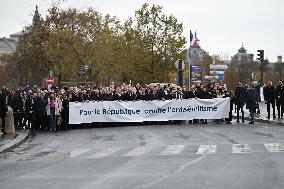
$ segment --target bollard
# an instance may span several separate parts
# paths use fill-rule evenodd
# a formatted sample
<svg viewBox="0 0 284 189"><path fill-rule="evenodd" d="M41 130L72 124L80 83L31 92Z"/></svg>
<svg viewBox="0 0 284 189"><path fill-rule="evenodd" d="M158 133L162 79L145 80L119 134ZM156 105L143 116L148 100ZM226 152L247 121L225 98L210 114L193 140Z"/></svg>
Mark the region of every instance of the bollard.
<svg viewBox="0 0 284 189"><path fill-rule="evenodd" d="M5 126L5 132L8 134L14 134L15 132L14 118L13 113L13 109L9 106L7 106L8 111L7 111L6 115Z"/></svg>

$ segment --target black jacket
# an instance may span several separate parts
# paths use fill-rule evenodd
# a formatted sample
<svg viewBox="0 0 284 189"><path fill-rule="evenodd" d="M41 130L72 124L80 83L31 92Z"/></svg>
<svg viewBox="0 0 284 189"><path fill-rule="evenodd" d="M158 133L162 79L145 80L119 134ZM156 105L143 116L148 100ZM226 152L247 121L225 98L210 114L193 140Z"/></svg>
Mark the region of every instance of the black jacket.
<svg viewBox="0 0 284 189"><path fill-rule="evenodd" d="M3 93L0 93L0 115L1 117L6 116L6 113L8 109L7 110L6 97Z"/></svg>
<svg viewBox="0 0 284 189"><path fill-rule="evenodd" d="M44 117L44 116L46 112L46 105L44 99L43 99L39 97L35 97L34 99L33 97L33 101L32 108L35 116L36 115L38 117Z"/></svg>
<svg viewBox="0 0 284 189"><path fill-rule="evenodd" d="M276 101L277 105L278 105L284 102L284 86L282 86L278 85L276 88L276 92L275 90L276 96Z"/></svg>
<svg viewBox="0 0 284 189"><path fill-rule="evenodd" d="M172 98L172 94L171 96L170 92L166 91L162 91L159 97L159 100L164 100L162 99L167 100L171 100Z"/></svg>
<svg viewBox="0 0 284 189"><path fill-rule="evenodd" d="M258 94L256 89L254 87L253 89L249 89L247 92L246 104L246 108L249 109L253 109L258 107Z"/></svg>
<svg viewBox="0 0 284 189"><path fill-rule="evenodd" d="M237 87L235 90L235 104L239 106L243 106L246 100L246 91L244 87Z"/></svg>
<svg viewBox="0 0 284 189"><path fill-rule="evenodd" d="M13 112L18 113L22 113L23 111L23 107L24 109L23 104L23 100L20 96L16 95L14 95L11 100L11 107L13 110Z"/></svg>
<svg viewBox="0 0 284 189"><path fill-rule="evenodd" d="M276 95L276 91L274 86L267 86L266 88L265 86L264 93L264 97L265 101L272 103L274 103Z"/></svg>
<svg viewBox="0 0 284 189"><path fill-rule="evenodd" d="M209 92L207 91L200 90L199 92L198 90L197 97L197 98L204 99L211 99L211 96Z"/></svg>
<svg viewBox="0 0 284 189"><path fill-rule="evenodd" d="M31 111L32 111L32 105L33 101L31 97L29 96L28 95L25 101L25 112L28 113Z"/></svg>

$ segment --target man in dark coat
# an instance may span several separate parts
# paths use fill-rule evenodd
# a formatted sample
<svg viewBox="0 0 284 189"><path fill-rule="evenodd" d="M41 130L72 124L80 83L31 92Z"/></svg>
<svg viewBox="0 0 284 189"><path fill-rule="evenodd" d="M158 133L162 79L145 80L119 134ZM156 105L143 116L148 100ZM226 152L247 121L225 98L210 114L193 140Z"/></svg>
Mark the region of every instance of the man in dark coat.
<svg viewBox="0 0 284 189"><path fill-rule="evenodd" d="M17 90L13 95L12 100L11 98L11 103L10 103L12 110L13 108L14 120L15 127L18 131L18 129L22 129L23 125L22 126L23 118L23 100L22 98L19 90Z"/></svg>
<svg viewBox="0 0 284 189"><path fill-rule="evenodd" d="M272 83L273 82L269 81L267 86L266 87L264 91L264 98L267 105L267 110L268 114L267 118L270 119L270 105L272 106L273 112L273 118L276 118L275 113L275 99L276 93L275 88Z"/></svg>
<svg viewBox="0 0 284 189"><path fill-rule="evenodd" d="M278 119L280 119L280 117L283 118L284 102L283 96L284 94L284 86L282 80L280 80L279 79L278 84L276 88L276 103L278 115Z"/></svg>
<svg viewBox="0 0 284 189"><path fill-rule="evenodd" d="M232 118L232 114L234 102L234 98L231 91L224 91L225 94L224 94L223 98L230 98L230 107L229 118L227 118L225 119L226 123L231 124Z"/></svg>
<svg viewBox="0 0 284 189"><path fill-rule="evenodd" d="M44 94L38 93L39 94L35 93L34 94L33 102L32 106L33 112L33 117L34 131L44 130L44 126L45 128L43 121L44 121L44 117L46 113L46 105L44 99Z"/></svg>
<svg viewBox="0 0 284 189"><path fill-rule="evenodd" d="M172 97L172 99L177 99L175 100L180 99L184 99L184 94L179 86L178 88L177 86L177 90L173 92Z"/></svg>
<svg viewBox="0 0 284 189"><path fill-rule="evenodd" d="M210 94L207 90L207 88L206 88L202 85L201 85L197 94L197 98L202 99L211 99L211 95ZM207 124L208 123L207 119L202 119L199 121L203 124Z"/></svg>
<svg viewBox="0 0 284 189"><path fill-rule="evenodd" d="M67 130L65 129L70 129L68 122L69 124L69 100L67 94L63 94L62 110L61 114L62 118L62 129Z"/></svg>
<svg viewBox="0 0 284 189"><path fill-rule="evenodd" d="M237 121L239 124L239 111L241 110L242 116L242 120L243 124L245 122L244 119L244 114L243 107L245 102L246 96L246 91L244 87L243 88L241 81L240 83L239 81L238 86L235 90L235 102L237 106Z"/></svg>
<svg viewBox="0 0 284 189"><path fill-rule="evenodd" d="M2 93L4 92L0 90L0 115L2 122L2 126L1 130L4 135L5 133L5 123L6 113L8 109L7 108L7 104L6 100L7 101L6 99L7 97L5 93Z"/></svg>
<svg viewBox="0 0 284 189"><path fill-rule="evenodd" d="M246 108L249 109L250 115L251 122L250 120L249 124L253 124L254 122L254 111L257 106L258 100L257 101L258 96L257 89L252 86L252 87L249 88L247 92L246 103Z"/></svg>
<svg viewBox="0 0 284 189"><path fill-rule="evenodd" d="M168 86L165 85L163 88L163 92L162 90L159 96L159 100L171 100L172 98L172 96L169 90Z"/></svg>
<svg viewBox="0 0 284 189"><path fill-rule="evenodd" d="M33 130L32 125L32 108L33 100L33 96L32 92L28 92L28 94L25 101L25 107L24 105L25 112L25 116L24 123L25 125L27 121L28 123L29 124L25 127Z"/></svg>

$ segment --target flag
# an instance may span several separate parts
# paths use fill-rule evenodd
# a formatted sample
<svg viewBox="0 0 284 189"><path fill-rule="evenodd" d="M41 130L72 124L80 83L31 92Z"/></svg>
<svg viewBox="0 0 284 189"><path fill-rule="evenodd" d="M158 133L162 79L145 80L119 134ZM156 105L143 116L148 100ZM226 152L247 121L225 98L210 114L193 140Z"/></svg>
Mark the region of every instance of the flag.
<svg viewBox="0 0 284 189"><path fill-rule="evenodd" d="M190 29L190 45L192 45L193 39L194 37Z"/></svg>
<svg viewBox="0 0 284 189"><path fill-rule="evenodd" d="M192 36L193 38L191 42L191 45L198 46L199 46L199 38L198 40L197 35L196 30L194 36Z"/></svg>

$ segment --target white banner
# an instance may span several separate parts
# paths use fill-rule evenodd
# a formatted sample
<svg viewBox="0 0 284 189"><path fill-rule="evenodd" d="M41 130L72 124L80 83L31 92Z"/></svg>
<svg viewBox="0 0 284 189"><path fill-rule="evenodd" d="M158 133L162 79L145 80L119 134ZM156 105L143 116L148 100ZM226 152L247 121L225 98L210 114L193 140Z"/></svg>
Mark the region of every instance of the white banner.
<svg viewBox="0 0 284 189"><path fill-rule="evenodd" d="M155 121L182 120L205 119L220 119L229 117L230 105L230 98L216 98L214 99L188 99L180 100L158 101L136 101L120 102L116 101L84 102L70 102L69 111L69 124L76 124L98 122L132 122Z"/></svg>

